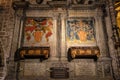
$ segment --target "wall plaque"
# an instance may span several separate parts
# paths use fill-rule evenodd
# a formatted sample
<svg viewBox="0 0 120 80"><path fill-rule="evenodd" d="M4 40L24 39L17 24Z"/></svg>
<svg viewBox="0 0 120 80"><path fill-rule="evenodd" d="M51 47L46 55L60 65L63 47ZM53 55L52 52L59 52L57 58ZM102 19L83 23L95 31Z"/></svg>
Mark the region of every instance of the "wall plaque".
<svg viewBox="0 0 120 80"><path fill-rule="evenodd" d="M61 67L53 67L49 69L51 70L50 75L51 78L60 79L62 78L63 79L69 78L69 71L68 73L69 68Z"/></svg>
<svg viewBox="0 0 120 80"><path fill-rule="evenodd" d="M91 63L89 62L90 63L86 62L78 62L80 63L75 63L75 68L76 76L86 75L84 76L89 75L94 76L95 74L95 65L92 61Z"/></svg>
<svg viewBox="0 0 120 80"><path fill-rule="evenodd" d="M27 63L26 61L24 68L24 76L46 76L44 75L46 71L45 67L46 69L45 64L39 63Z"/></svg>

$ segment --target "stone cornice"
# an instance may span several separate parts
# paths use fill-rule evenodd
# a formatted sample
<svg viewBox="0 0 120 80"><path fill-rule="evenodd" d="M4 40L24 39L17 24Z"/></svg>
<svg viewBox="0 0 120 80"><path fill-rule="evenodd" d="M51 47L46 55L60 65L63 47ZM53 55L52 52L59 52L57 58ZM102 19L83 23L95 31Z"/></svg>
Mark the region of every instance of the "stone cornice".
<svg viewBox="0 0 120 80"><path fill-rule="evenodd" d="M30 4L30 2L26 1L14 1L12 7L13 5L13 9L15 10L20 9L35 9L46 10L47 9L48 10L58 8L62 8L66 9L70 8L69 9L79 10L92 9L90 10L95 9L99 7L103 7L101 6L105 3L99 2L95 2L91 4L79 4L67 3L67 1L49 1L45 4Z"/></svg>
<svg viewBox="0 0 120 80"><path fill-rule="evenodd" d="M30 4L28 9L32 9L36 10L34 9L45 10L50 10L52 8L48 5L44 4L38 5L40 4Z"/></svg>
<svg viewBox="0 0 120 80"><path fill-rule="evenodd" d="M80 4L82 5L78 4L74 4L70 6L70 9L79 10L92 10L97 8L101 8L102 10L102 8L104 4L105 3L94 3L92 4L87 4L89 5Z"/></svg>
<svg viewBox="0 0 120 80"><path fill-rule="evenodd" d="M70 9L79 10L91 9L95 9L96 8L95 5L72 5L71 4Z"/></svg>

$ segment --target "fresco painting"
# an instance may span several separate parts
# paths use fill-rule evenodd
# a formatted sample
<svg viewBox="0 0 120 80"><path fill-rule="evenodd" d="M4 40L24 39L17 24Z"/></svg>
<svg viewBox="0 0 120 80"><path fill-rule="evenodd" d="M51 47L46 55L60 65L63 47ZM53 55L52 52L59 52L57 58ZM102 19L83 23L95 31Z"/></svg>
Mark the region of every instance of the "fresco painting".
<svg viewBox="0 0 120 80"><path fill-rule="evenodd" d="M52 40L50 39L52 39L53 31L53 22L52 18L26 18L26 20L24 24L23 37L24 37L23 46L48 46L49 44Z"/></svg>
<svg viewBox="0 0 120 80"><path fill-rule="evenodd" d="M67 41L71 43L94 43L95 41L95 37L94 24L94 20L92 19L70 19L68 20L67 21L67 32L66 30L67 34Z"/></svg>

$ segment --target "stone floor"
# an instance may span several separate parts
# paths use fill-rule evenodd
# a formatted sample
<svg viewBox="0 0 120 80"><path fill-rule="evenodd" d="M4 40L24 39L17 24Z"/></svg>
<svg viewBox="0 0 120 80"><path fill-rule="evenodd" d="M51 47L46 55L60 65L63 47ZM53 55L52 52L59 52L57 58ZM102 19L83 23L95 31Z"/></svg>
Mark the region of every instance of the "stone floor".
<svg viewBox="0 0 120 80"><path fill-rule="evenodd" d="M95 77L92 77L88 76L90 77L86 76L87 77L83 76L85 77L80 76L82 77L77 77L65 79L55 79L44 77L26 77L18 79L8 78L5 80L115 80L111 78L110 77L108 78Z"/></svg>
<svg viewBox="0 0 120 80"><path fill-rule="evenodd" d="M90 77L90 75L88 76L89 75L84 76L82 76L86 74L84 73L88 74L88 72L94 72L95 67L94 66L94 61L92 60L78 60L70 62L64 61L62 61L62 66L68 68L69 68L69 78L65 79L58 79L50 78L50 73L49 69L52 67L60 66L61 65L58 61L42 62L42 63L38 61L34 60L36 61L27 60L29 61L24 61L20 62L21 67L18 69L20 69L18 77L15 76L17 76L16 73L18 72L15 72L15 67L10 64L12 66L8 66L12 68L9 69L9 74L7 76L5 80L114 80L113 78L109 77L104 77L99 75L99 76L95 75L92 73ZM81 70L82 70L83 68L82 74L80 71L79 72L75 74L75 71ZM86 69L87 68L83 69L84 67L89 67L87 66L92 66L92 68L90 68L90 67ZM82 65L82 69L81 67ZM86 63L88 64L85 64Z"/></svg>

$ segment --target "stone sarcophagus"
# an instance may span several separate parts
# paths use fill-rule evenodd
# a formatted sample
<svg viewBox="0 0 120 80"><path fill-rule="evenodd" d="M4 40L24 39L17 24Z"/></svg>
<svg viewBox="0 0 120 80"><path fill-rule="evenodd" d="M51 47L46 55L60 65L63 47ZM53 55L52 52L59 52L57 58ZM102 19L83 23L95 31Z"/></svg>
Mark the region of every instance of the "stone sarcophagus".
<svg viewBox="0 0 120 80"><path fill-rule="evenodd" d="M48 59L50 54L50 47L23 47L18 49L17 49L15 53L14 60L17 61L25 59L34 59L39 58L41 61L45 59Z"/></svg>
<svg viewBox="0 0 120 80"><path fill-rule="evenodd" d="M95 60L99 57L100 53L100 52L99 48L95 46L96 47L70 47L68 50L68 61L71 61L72 59L79 58L94 58Z"/></svg>

